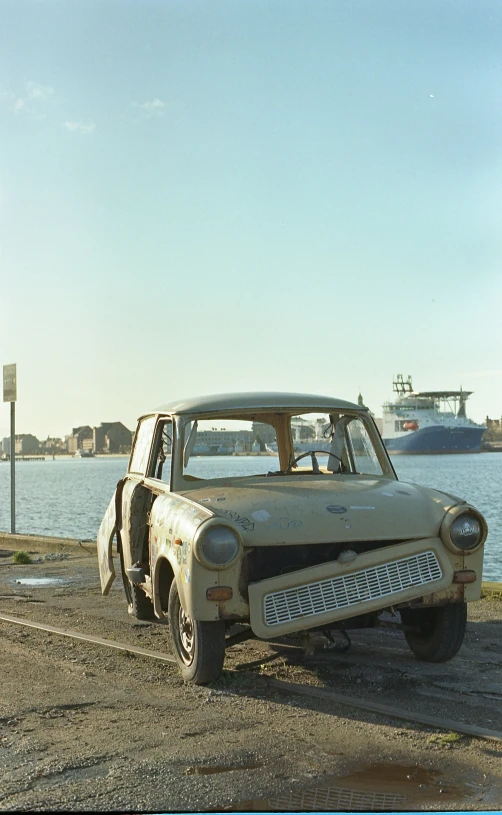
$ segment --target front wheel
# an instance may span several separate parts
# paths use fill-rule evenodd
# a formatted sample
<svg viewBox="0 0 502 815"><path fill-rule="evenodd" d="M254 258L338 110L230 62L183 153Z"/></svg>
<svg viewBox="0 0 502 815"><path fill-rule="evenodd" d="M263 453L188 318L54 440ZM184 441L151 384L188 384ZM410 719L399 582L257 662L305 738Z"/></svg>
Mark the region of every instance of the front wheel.
<svg viewBox="0 0 502 815"><path fill-rule="evenodd" d="M410 648L418 659L429 662L444 662L449 660L457 654L462 644L465 634L467 618L467 603L454 603L426 609L403 609L400 614L404 626L409 626L416 630L404 630L406 640Z"/></svg>
<svg viewBox="0 0 502 815"><path fill-rule="evenodd" d="M217 678L222 673L225 651L225 621L196 621L191 619L182 608L175 579L173 580L170 589L168 607L169 625L174 651L183 679L188 682L203 685Z"/></svg>

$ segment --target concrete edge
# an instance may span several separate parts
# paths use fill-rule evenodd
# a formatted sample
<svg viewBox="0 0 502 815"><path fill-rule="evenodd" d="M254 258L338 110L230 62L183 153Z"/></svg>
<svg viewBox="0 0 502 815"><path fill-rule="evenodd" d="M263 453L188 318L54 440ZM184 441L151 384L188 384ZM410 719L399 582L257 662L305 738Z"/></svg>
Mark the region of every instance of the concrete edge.
<svg viewBox="0 0 502 815"><path fill-rule="evenodd" d="M31 552L50 551L63 552L82 544L87 548L96 550L96 541L77 538L61 538L57 537L28 534L15 534L4 532L0 532L0 548L3 548L15 551L20 550Z"/></svg>

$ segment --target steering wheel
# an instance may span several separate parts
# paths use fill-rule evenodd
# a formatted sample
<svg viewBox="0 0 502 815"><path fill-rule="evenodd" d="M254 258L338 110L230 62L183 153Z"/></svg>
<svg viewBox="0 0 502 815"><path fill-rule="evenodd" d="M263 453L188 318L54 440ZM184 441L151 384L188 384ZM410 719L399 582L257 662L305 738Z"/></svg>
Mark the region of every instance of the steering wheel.
<svg viewBox="0 0 502 815"><path fill-rule="evenodd" d="M301 454L294 459L292 463L288 469L288 472L291 472L292 468L297 466L298 462L305 457L309 455L311 456L312 464L312 469L314 474L320 474L321 472L316 458L316 454L320 454L326 456L332 456L337 459L340 463L341 467L343 467L342 459L335 454L325 450L310 450Z"/></svg>

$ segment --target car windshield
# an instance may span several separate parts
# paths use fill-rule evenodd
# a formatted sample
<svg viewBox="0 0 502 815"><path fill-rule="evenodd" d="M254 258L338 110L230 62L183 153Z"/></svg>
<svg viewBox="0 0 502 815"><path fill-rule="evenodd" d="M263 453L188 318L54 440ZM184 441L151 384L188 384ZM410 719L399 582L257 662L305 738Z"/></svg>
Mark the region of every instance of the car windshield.
<svg viewBox="0 0 502 815"><path fill-rule="evenodd" d="M182 446L183 452L182 471L184 477L208 480L216 478L262 475L266 476L300 474L319 475L343 475L347 474L382 475L383 469L363 417L350 413L329 413L310 412L282 418L289 446L272 424L262 421L218 419L204 420L194 419L185 425Z"/></svg>
<svg viewBox="0 0 502 815"><path fill-rule="evenodd" d="M344 473L378 475L383 475L383 470L378 458L375 448L362 417L347 413L316 414L310 413L292 417L290 425L293 448L296 465L291 469L296 470L300 467L308 467L316 469L310 453L314 452L322 471L342 474Z"/></svg>
<svg viewBox="0 0 502 815"><path fill-rule="evenodd" d="M230 476L266 475L269 469L278 469L278 461L276 433L272 425L245 420L232 420L221 418L208 421L195 419L185 426L183 446L183 475L205 480Z"/></svg>

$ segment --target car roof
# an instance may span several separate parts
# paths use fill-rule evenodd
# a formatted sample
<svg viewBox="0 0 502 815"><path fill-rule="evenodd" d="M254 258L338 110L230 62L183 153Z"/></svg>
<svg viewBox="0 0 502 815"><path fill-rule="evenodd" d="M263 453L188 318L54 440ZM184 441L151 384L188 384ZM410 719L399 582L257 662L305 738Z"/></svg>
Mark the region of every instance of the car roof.
<svg viewBox="0 0 502 815"><path fill-rule="evenodd" d="M367 408L333 397L322 395L279 392L246 392L242 393L218 394L194 397L173 402L161 406L154 412L180 415L196 413L201 414L222 411L254 411L258 412L269 411L276 411L294 414L298 411L308 409L312 410L327 411L331 409L347 409L365 412Z"/></svg>

